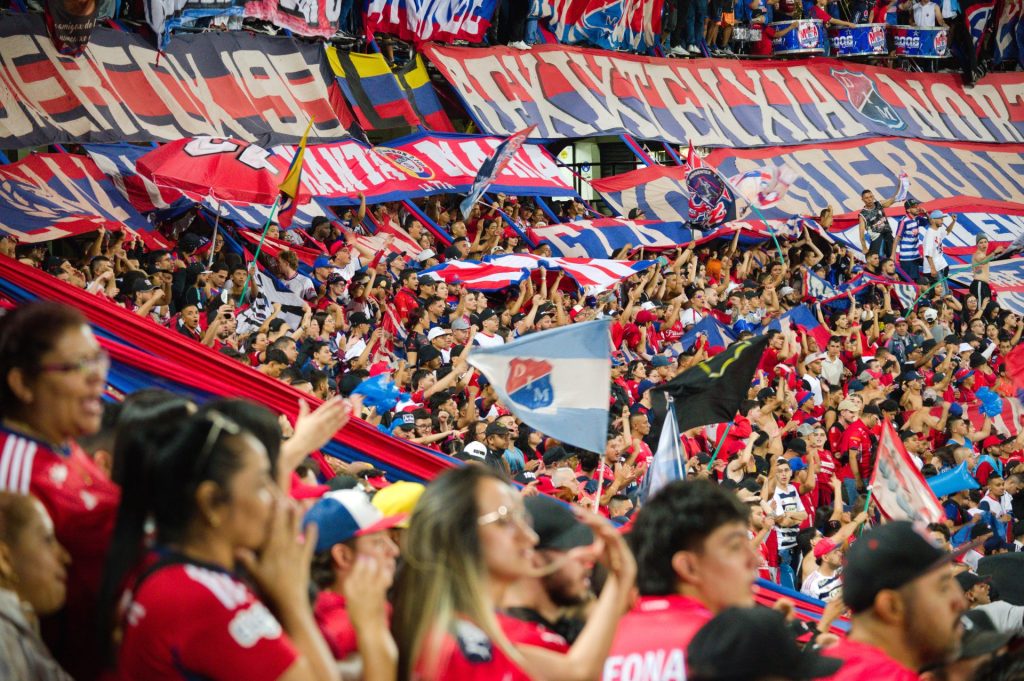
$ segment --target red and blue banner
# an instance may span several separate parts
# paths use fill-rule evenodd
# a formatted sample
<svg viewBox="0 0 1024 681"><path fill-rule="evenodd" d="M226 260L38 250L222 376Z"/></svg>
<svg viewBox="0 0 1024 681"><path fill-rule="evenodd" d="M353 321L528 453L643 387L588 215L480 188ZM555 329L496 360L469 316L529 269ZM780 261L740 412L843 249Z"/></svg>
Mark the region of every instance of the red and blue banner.
<svg viewBox="0 0 1024 681"><path fill-rule="evenodd" d="M1018 74L989 74L972 89L965 89L959 75L913 73L822 58L790 62L699 61L666 59L555 45L539 45L526 52L504 47L485 49L429 45L423 49L460 96L480 130L503 136L536 124L535 139L559 139L628 134L637 139L718 147L752 147L797 145L885 136L922 139L1006 143L1024 143L1024 105L1018 96Z"/></svg>
<svg viewBox="0 0 1024 681"><path fill-rule="evenodd" d="M656 45L660 37L664 0L638 0L634 2L623 2L619 0L540 0L539 5L539 18L548 20L548 27L560 44L584 44L608 50L643 51Z"/></svg>
<svg viewBox="0 0 1024 681"><path fill-rule="evenodd" d="M125 224L131 231L147 235L154 227L120 195L113 184L89 157L69 154L34 154L18 162L0 166L0 228L14 234L24 243L43 242L96 231L101 227L110 231L119 231Z"/></svg>
<svg viewBox="0 0 1024 681"><path fill-rule="evenodd" d="M1008 259L992 262L989 267L989 282L999 305L1019 315L1024 315L1024 257L1019 256ZM972 277L970 264L950 268L949 278L966 286L970 284Z"/></svg>
<svg viewBox="0 0 1024 681"><path fill-rule="evenodd" d="M591 185L619 215L626 216L635 207L643 211L647 219L666 221L689 222L689 194L686 184L687 168L683 166L673 166L651 165L618 175L591 180Z"/></svg>
<svg viewBox="0 0 1024 681"><path fill-rule="evenodd" d="M872 189L878 197L888 198L896 192L899 171L906 170L911 184L910 195L923 202L959 196L1024 203L1024 144L979 144L964 142L932 142L895 138L882 138L863 141L752 149L714 149L707 158L725 175L732 176L757 169L770 162L799 169L799 179L775 205L762 211L767 217L787 217L793 215L817 215L822 208L831 205L837 215L861 209L860 191L865 188Z"/></svg>
<svg viewBox="0 0 1024 681"><path fill-rule="evenodd" d="M418 44L428 40L449 43L460 40L476 43L481 42L495 12L496 0L476 0L469 2L458 0L369 0L365 5L364 22L367 36L371 37L378 32L392 34L403 40Z"/></svg>
<svg viewBox="0 0 1024 681"><path fill-rule="evenodd" d="M460 204L460 211L464 219L468 219L474 206L484 193L495 181L499 175L521 148L533 128L528 129L517 132L500 142L491 155L485 158L479 167L465 198Z"/></svg>
<svg viewBox="0 0 1024 681"><path fill-rule="evenodd" d="M629 220L614 218L602 218L593 220L558 223L528 229L528 234L535 243L547 243L555 256L574 257L608 258L624 247L631 246L635 249L643 248L654 251L669 249L690 243L694 238L694 232L679 222L663 222L651 220Z"/></svg>
<svg viewBox="0 0 1024 681"><path fill-rule="evenodd" d="M423 123L384 56L379 53L362 54L328 47L327 54L332 70L337 78L338 84L361 127L368 131L415 127ZM447 130L453 129L448 122Z"/></svg>
<svg viewBox="0 0 1024 681"><path fill-rule="evenodd" d="M315 120L311 141L336 140L346 135L352 118L340 97L321 45L239 32L216 32L180 35L161 53L139 34L99 27L93 31L89 50L73 60L60 56L37 15L6 13L0 23L0 80L11 95L0 98L0 149L22 148L61 143L143 142L170 141L201 135L228 137L264 144L298 143L308 120Z"/></svg>

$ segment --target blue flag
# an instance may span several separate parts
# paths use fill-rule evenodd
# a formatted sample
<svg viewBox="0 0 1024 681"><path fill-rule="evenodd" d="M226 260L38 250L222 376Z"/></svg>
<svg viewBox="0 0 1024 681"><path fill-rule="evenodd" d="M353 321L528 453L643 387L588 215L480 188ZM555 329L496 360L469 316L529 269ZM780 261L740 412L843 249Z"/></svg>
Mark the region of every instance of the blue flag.
<svg viewBox="0 0 1024 681"><path fill-rule="evenodd" d="M611 377L609 328L611 320L598 320L531 334L507 344L489 348L474 348L468 358L469 363L481 371L495 389L501 402L526 424L552 438L598 453L603 453L606 446Z"/></svg>
<svg viewBox="0 0 1024 681"><path fill-rule="evenodd" d="M677 424L677 419L673 402L669 401L657 448L645 477L642 494L642 498L644 503L657 494L658 491L671 482L685 478L686 464L682 450L680 434Z"/></svg>
<svg viewBox="0 0 1024 681"><path fill-rule="evenodd" d="M460 205L460 210L464 219L468 219L471 209L518 151L536 126L530 127L515 133L502 142L495 150L493 154L482 164L466 197Z"/></svg>

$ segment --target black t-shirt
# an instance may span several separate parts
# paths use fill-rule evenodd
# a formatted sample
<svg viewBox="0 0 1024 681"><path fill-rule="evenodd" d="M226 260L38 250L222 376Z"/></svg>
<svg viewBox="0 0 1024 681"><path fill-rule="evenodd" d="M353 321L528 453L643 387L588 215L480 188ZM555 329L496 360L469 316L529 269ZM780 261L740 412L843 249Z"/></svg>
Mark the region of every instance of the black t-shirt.
<svg viewBox="0 0 1024 681"><path fill-rule="evenodd" d="M876 201L872 207L860 209L860 216L864 218L865 224L865 230L870 242L887 232L891 232L888 221L884 213L884 209L880 202Z"/></svg>

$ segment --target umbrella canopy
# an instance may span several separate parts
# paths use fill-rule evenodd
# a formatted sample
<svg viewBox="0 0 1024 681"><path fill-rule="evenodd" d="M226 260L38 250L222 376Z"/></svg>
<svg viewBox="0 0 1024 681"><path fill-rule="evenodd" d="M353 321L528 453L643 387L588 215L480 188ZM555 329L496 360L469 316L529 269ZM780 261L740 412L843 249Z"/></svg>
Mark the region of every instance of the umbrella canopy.
<svg viewBox="0 0 1024 681"><path fill-rule="evenodd" d="M176 189L192 200L199 201L208 200L267 205L273 204L279 194L279 185L288 171L288 163L283 157L275 155L260 146L233 139L205 137L195 137L165 144L139 158L136 164L137 171L161 188Z"/></svg>

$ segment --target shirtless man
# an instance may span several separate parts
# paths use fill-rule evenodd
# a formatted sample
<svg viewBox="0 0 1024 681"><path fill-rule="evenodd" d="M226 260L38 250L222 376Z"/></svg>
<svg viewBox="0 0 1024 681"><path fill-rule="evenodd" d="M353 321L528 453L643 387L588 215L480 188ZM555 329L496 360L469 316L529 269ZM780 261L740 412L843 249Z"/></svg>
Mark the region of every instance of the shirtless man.
<svg viewBox="0 0 1024 681"><path fill-rule="evenodd" d="M990 262L1005 251L1005 247L996 248L991 254L988 253L989 239L981 233L976 236L976 249L971 259L972 281L968 292L975 295L978 300L979 308L983 309L992 299L992 292L989 284Z"/></svg>

